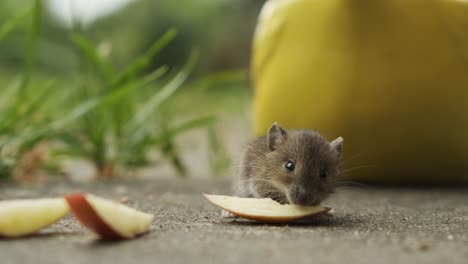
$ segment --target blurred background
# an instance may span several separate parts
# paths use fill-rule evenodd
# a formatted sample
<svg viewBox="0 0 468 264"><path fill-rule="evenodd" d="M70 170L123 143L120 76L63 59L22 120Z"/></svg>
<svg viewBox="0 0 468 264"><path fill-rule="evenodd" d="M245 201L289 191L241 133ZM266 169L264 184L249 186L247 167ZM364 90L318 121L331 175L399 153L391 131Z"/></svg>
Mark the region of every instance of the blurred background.
<svg viewBox="0 0 468 264"><path fill-rule="evenodd" d="M241 0L160 0L156 1L142 0L9 0L0 2L0 180L37 181L59 177L83 181L99 178L121 177L214 176L229 174L240 149L251 135L250 121L251 95L248 70L252 38L257 16L263 1Z"/></svg>
<svg viewBox="0 0 468 264"><path fill-rule="evenodd" d="M426 184L466 183L468 140L465 136L468 76L466 72L468 11L467 1L458 0L330 1L269 1L257 21L264 0L100 0L9 0L0 2L0 180L39 181L53 178L86 181L98 178L127 177L151 178L184 176L208 177L234 174L241 149L251 136L264 134L274 121L278 121L283 127L317 129L329 139L341 136L345 139L343 170L349 180L360 182ZM368 142L378 134L378 143ZM253 82L256 86L256 95L253 99Z"/></svg>

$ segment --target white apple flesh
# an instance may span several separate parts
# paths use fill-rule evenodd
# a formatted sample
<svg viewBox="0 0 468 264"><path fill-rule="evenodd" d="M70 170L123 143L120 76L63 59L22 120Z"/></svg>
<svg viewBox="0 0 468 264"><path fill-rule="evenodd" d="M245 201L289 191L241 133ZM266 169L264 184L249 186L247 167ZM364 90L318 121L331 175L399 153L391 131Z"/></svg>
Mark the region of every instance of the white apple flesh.
<svg viewBox="0 0 468 264"><path fill-rule="evenodd" d="M147 232L153 220L154 216L151 214L144 213L114 201L105 199L90 194L76 193L65 196L65 198L69 204L73 215L85 226L97 234L103 239L109 240L120 239L130 239L136 236Z"/></svg>
<svg viewBox="0 0 468 264"><path fill-rule="evenodd" d="M292 221L310 217L316 215L326 213L332 209L328 207L318 206L303 206L288 204L283 205L269 198L245 198L228 196L203 194L209 201L227 211L237 216L244 218L261 222L272 223L279 223Z"/></svg>
<svg viewBox="0 0 468 264"><path fill-rule="evenodd" d="M6 200L4 201L0 201L0 237L18 237L32 234L56 222L65 216L70 211L67 202L61 198L45 198L43 199Z"/></svg>

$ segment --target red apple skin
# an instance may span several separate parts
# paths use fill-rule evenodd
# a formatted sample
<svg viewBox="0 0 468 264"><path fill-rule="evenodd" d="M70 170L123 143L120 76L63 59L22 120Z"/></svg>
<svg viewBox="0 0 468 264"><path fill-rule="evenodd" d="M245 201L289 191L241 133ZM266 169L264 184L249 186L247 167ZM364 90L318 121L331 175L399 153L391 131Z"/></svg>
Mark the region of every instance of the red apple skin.
<svg viewBox="0 0 468 264"><path fill-rule="evenodd" d="M107 240L127 239L111 228L108 224L103 221L92 207L88 202L84 193L75 193L64 196L69 205L72 213L78 220L81 224L92 230L96 233L99 234L102 239Z"/></svg>

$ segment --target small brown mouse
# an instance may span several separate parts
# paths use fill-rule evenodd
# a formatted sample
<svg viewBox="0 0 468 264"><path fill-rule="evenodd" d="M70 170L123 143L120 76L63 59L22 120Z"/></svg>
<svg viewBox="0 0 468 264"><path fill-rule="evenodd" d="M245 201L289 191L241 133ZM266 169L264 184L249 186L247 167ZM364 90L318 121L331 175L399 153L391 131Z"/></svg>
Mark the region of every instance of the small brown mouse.
<svg viewBox="0 0 468 264"><path fill-rule="evenodd" d="M258 198L271 198L283 204L318 205L332 193L339 180L340 173L339 168L341 157L343 141L341 137L329 142L317 132L312 130L290 130L286 131L275 122L269 130L267 135L256 138L247 145L242 156L240 166L240 180L236 196Z"/></svg>

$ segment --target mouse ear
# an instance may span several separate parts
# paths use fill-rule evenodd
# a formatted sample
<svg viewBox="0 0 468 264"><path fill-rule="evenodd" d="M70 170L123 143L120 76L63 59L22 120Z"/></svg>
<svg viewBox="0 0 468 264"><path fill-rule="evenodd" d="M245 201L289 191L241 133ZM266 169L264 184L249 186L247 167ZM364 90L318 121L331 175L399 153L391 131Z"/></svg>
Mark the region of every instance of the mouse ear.
<svg viewBox="0 0 468 264"><path fill-rule="evenodd" d="M335 150L338 154L340 157L341 155L343 142L343 138L342 137L338 137L338 138L334 140L331 142L330 143L331 148Z"/></svg>
<svg viewBox="0 0 468 264"><path fill-rule="evenodd" d="M267 137L267 144L268 148L272 151L276 150L279 146L285 142L287 138L287 132L281 128L277 122L275 122L271 127L268 132Z"/></svg>

